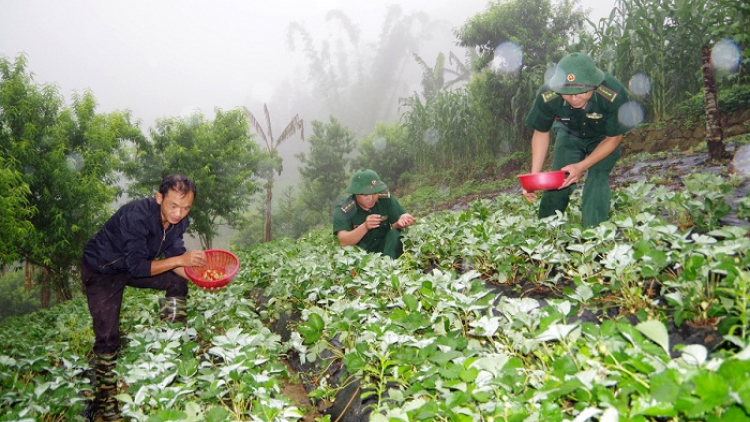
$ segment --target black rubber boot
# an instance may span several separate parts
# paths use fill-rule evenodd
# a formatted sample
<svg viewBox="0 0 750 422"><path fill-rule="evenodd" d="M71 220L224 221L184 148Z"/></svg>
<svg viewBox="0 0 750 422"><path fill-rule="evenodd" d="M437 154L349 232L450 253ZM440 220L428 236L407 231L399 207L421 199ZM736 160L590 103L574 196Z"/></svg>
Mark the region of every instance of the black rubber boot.
<svg viewBox="0 0 750 422"><path fill-rule="evenodd" d="M114 396L118 394L117 389L117 378L114 369L116 365L116 361L117 353L111 354L96 354L95 359L95 372L96 384L95 401L98 413L102 421L108 422L117 421L122 421L123 419L120 413L117 399Z"/></svg>
<svg viewBox="0 0 750 422"><path fill-rule="evenodd" d="M186 298L182 297L166 297L159 300L160 308L160 314L162 322L177 323L185 324L187 316L186 302Z"/></svg>

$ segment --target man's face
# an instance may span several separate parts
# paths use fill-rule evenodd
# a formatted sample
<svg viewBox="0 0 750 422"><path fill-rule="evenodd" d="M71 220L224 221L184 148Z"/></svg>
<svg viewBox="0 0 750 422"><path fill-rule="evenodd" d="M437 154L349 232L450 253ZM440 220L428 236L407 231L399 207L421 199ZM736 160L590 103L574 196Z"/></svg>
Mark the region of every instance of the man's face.
<svg viewBox="0 0 750 422"><path fill-rule="evenodd" d="M374 206L378 199L379 193L373 194L359 194L355 195L356 200L360 207L366 210L370 209Z"/></svg>
<svg viewBox="0 0 750 422"><path fill-rule="evenodd" d="M156 201L160 206L162 223L166 225L168 223L173 225L179 223L182 219L186 217L190 210L194 199L194 195L191 191L184 195L174 190L169 190L165 196L160 193L156 193Z"/></svg>
<svg viewBox="0 0 750 422"><path fill-rule="evenodd" d="M561 95L564 100L569 103L572 108L583 108L591 98L593 95L594 91L592 90L583 93L577 94L563 94Z"/></svg>

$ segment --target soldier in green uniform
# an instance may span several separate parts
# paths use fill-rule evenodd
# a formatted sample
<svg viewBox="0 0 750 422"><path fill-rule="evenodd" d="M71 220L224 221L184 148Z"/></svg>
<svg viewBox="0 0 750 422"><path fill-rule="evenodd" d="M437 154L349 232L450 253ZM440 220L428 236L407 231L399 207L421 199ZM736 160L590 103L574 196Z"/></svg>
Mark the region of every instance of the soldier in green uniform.
<svg viewBox="0 0 750 422"><path fill-rule="evenodd" d="M587 173L582 195L582 222L584 227L596 226L609 218L611 193L609 175L621 153L620 143L623 136L630 128L618 118L622 105L628 102L627 92L623 85L612 76L600 70L589 56L583 53L572 53L560 60L550 81L539 89L532 108L526 118L526 124L534 129L531 144L532 156L531 173L541 172L550 143L550 131L555 130L555 140L552 164L552 170L563 170L568 173L560 190L544 191L539 210L539 218L553 215L558 211L565 211L575 184ZM533 202L536 197L535 193L524 190L523 194L528 201Z"/></svg>
<svg viewBox="0 0 750 422"><path fill-rule="evenodd" d="M337 237L341 246L356 245L369 252L380 252L394 259L403 254L403 248L401 240L401 230L414 224L415 218L406 213L395 197L391 195L386 184L382 182L375 171L368 169L358 171L354 174L349 185L346 190L351 195L336 205L333 212L333 232Z"/></svg>

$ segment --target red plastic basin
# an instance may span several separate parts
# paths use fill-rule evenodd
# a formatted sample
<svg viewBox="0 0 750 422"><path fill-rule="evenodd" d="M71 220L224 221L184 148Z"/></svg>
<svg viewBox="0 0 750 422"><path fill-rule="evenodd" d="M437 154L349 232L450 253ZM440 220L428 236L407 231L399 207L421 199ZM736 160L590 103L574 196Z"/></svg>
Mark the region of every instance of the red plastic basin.
<svg viewBox="0 0 750 422"><path fill-rule="evenodd" d="M232 280L237 273L240 267L240 263L238 257L229 251L217 249L205 250L207 261L206 266L198 267L185 267L185 272L189 279L197 285L205 290L218 290L227 286ZM219 278L213 279L205 279L209 271L218 271L223 275Z"/></svg>
<svg viewBox="0 0 750 422"><path fill-rule="evenodd" d="M532 192L540 190L558 190L562 185L566 176L566 172L562 170L554 171L533 173L518 175L517 177L521 183L522 187L528 192Z"/></svg>

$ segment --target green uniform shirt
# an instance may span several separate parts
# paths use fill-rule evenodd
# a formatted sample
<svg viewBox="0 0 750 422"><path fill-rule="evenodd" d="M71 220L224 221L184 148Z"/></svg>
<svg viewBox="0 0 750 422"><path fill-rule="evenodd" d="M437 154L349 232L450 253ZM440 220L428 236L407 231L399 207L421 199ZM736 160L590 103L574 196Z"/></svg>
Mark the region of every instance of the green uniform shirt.
<svg viewBox="0 0 750 422"><path fill-rule="evenodd" d="M585 109L574 109L558 94L551 90L547 84L543 85L538 91L532 108L526 118L526 124L536 130L547 133L552 127L565 130L573 135L584 139L591 138L603 138L607 136L615 136L625 134L631 128L622 123L618 117L619 108L628 101L627 92L623 85L609 74L605 74L605 79L588 102Z"/></svg>
<svg viewBox="0 0 750 422"><path fill-rule="evenodd" d="M361 208L356 201L355 195L351 195L337 204L333 212L333 232L335 236L340 231L350 231L355 229L359 226L364 223L368 215L375 214L379 215L384 219L379 228L368 231L357 245L368 252L383 252L383 248L386 236L392 230L391 225L397 222L400 216L406 212L404 210L395 197L386 191L379 194L379 197L374 206L368 211Z"/></svg>

